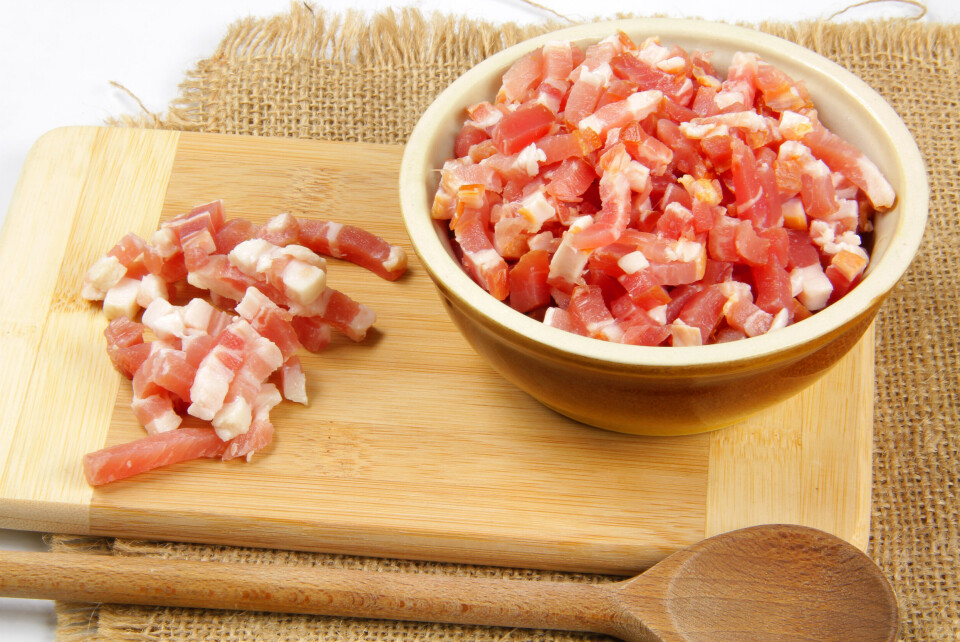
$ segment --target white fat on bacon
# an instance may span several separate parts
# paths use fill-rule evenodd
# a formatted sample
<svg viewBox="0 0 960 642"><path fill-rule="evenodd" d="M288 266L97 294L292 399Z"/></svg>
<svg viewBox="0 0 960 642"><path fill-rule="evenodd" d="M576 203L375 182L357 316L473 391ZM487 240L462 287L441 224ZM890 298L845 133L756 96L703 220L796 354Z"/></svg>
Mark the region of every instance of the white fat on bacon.
<svg viewBox="0 0 960 642"><path fill-rule="evenodd" d="M309 305L322 293L326 285L325 260L307 248L299 245L277 246L263 239L250 239L239 244L229 253L228 259L233 266L248 276L264 278L273 285L281 287L289 298L301 305Z"/></svg>
<svg viewBox="0 0 960 642"><path fill-rule="evenodd" d="M825 308L833 290L833 286L819 262L807 266L794 268L790 273L792 295L799 300L802 305L812 312Z"/></svg>
<svg viewBox="0 0 960 642"><path fill-rule="evenodd" d="M144 325L152 330L158 339L169 339L175 337L182 337L185 329L184 321L179 308L172 305L164 299L158 298L153 300L143 313L141 321Z"/></svg>
<svg viewBox="0 0 960 642"><path fill-rule="evenodd" d="M106 291L104 296L103 311L107 319L111 320L120 316L124 316L133 320L141 307L137 304L137 295L139 290L140 282L128 277L123 277L116 284Z"/></svg>
<svg viewBox="0 0 960 642"><path fill-rule="evenodd" d="M299 357L293 356L288 359L281 367L281 381L283 397L291 401L305 405L307 405L308 401L306 391L306 378L300 362Z"/></svg>
<svg viewBox="0 0 960 642"><path fill-rule="evenodd" d="M564 232L559 245L550 262L548 282L562 281L572 285L580 282L582 274L588 262L591 250L581 250L574 247L571 243L572 237L587 228L594 220L592 216L586 215L573 220L568 229Z"/></svg>
<svg viewBox="0 0 960 642"><path fill-rule="evenodd" d="M137 304L142 308L146 308L156 299L169 300L169 293L166 281L154 274L146 274L140 279L136 300Z"/></svg>
<svg viewBox="0 0 960 642"><path fill-rule="evenodd" d="M545 222L555 219L557 215L556 209L550 203L545 196L543 188L536 190L524 198L520 203L517 213L530 224L526 227L526 231L533 233L539 232Z"/></svg>
<svg viewBox="0 0 960 642"><path fill-rule="evenodd" d="M222 407L236 372L233 363L242 364L245 350L252 341L259 336L249 323L242 319L238 319L225 329L223 333L230 333L242 344L238 346L229 345L218 340L217 345L204 357L199 366L190 391L191 405L187 408L188 413L200 419L211 420Z"/></svg>
<svg viewBox="0 0 960 642"><path fill-rule="evenodd" d="M87 272L83 278L81 289L81 296L88 300L103 300L107 292L116 285L125 277L127 269L115 256L106 255L97 260Z"/></svg>
<svg viewBox="0 0 960 642"><path fill-rule="evenodd" d="M685 324L682 320L678 319L668 325L672 338L672 346L697 346L702 345L702 335L699 328Z"/></svg>
<svg viewBox="0 0 960 642"><path fill-rule="evenodd" d="M812 241L821 248L824 254L831 256L845 250L866 260L868 256L865 250L860 245L861 239L854 231L847 231L837 234L836 224L820 220L813 220L810 225L810 236Z"/></svg>
<svg viewBox="0 0 960 642"><path fill-rule="evenodd" d="M632 274L648 268L650 264L645 255L640 250L636 250L626 254L617 261L617 265L627 274Z"/></svg>

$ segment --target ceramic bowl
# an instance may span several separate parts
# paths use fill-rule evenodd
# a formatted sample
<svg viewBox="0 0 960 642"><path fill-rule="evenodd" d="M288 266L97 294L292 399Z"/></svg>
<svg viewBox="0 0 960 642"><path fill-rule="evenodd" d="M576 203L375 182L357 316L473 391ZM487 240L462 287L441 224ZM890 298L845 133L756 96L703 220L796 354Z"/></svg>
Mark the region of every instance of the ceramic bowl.
<svg viewBox="0 0 960 642"><path fill-rule="evenodd" d="M555 411L587 424L611 430L648 435L674 435L701 432L728 425L791 396L812 383L857 343L888 295L905 272L920 245L928 210L928 185L923 161L913 138L895 111L871 87L838 65L798 45L750 29L703 21L672 19L637 19L579 26L537 37L502 51L469 70L440 95L423 114L407 142L400 174L400 198L403 218L414 249L435 284L452 320L476 351L507 379ZM649 347L615 344L572 334L542 324L490 296L467 275L452 254L444 222L431 220L430 209L444 159L452 157L453 141L464 120L466 106L495 96L503 72L519 57L551 40L573 40L584 46L622 30L637 42L658 34L663 43L714 52L712 62L724 74L734 51L752 51L805 83L825 125L864 151L881 169L897 192L897 206L875 218L875 241L865 278L847 295L810 318L762 336L722 344L691 347Z"/></svg>

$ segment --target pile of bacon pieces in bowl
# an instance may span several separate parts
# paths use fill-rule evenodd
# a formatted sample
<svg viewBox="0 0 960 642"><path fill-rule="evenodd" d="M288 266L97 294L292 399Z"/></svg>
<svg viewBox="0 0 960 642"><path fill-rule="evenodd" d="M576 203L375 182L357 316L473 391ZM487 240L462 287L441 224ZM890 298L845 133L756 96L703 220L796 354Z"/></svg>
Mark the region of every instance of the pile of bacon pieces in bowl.
<svg viewBox="0 0 960 642"><path fill-rule="evenodd" d="M83 279L81 295L91 301L103 300L103 310L110 321L106 329L107 353L116 369L133 382L133 412L148 434L144 438L91 453L83 459L88 483L100 485L170 464L201 457L231 459L250 456L272 442L274 430L268 413L283 399L307 404L305 377L297 352L323 350L331 341L331 328L359 343L377 318L371 309L328 285L324 255L351 261L392 282L405 272L407 261L404 250L356 226L280 214L261 226L240 218L225 220L222 201L214 201L163 223L148 241L130 233L89 269ZM209 300L196 296L181 306L170 303L182 282L209 294ZM210 423L210 427L180 427L185 414ZM280 388L267 379L278 373Z"/></svg>
<svg viewBox="0 0 960 642"><path fill-rule="evenodd" d="M894 205L895 193L873 161L822 124L804 86L753 53L735 53L725 78L714 69L705 53L662 45L657 37L637 44L621 31L583 49L573 42L552 41L520 58L504 74L497 96L470 106L450 159L444 164L432 208L432 218L448 222L452 246L469 275L494 297L551 326L609 341L632 344L685 346L724 342L764 334L805 318L845 295L863 276L869 257L861 235L872 231L871 215Z"/></svg>

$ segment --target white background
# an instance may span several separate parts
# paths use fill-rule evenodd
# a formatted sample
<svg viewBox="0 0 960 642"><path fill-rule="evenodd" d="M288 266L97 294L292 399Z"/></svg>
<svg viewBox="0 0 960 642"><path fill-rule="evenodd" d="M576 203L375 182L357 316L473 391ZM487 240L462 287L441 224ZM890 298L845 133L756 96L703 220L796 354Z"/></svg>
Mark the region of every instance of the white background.
<svg viewBox="0 0 960 642"><path fill-rule="evenodd" d="M151 112L164 113L184 75L198 61L211 54L231 23L245 16L268 16L289 10L289 0L234 0L230 2L205 2L201 0L168 0L162 5L125 0L4 2L0 30L0 224L5 216L22 165L33 142L47 130L66 125L100 125L111 116L139 113L141 107L127 94L109 83L115 81L130 89ZM710 0L674 0L669 3L651 3L640 0L585 3L581 0L538 0L543 4L575 20L615 16L618 12L741 21L824 19L853 2L818 0L784 3L761 0L742 0L729 4ZM426 12L440 11L493 21L540 22L555 16L517 0L487 2L454 0L393 2L372 0L317 0L312 5L339 12L350 7L370 11L392 6L415 6ZM55 623L51 602L0 598L0 638L7 640L53 640ZM877 17L914 17L920 10L904 2L882 2L849 10L835 20L859 20ZM45 550L38 534L0 530L0 550ZM953 0L928 0L926 21L960 23L960 4Z"/></svg>

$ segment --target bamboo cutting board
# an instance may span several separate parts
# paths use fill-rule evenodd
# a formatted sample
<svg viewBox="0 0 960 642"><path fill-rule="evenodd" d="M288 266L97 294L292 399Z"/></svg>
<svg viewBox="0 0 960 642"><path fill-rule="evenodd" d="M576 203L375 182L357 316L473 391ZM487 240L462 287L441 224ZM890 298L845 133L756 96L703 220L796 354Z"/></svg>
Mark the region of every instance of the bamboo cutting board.
<svg viewBox="0 0 960 642"><path fill-rule="evenodd" d="M819 527L865 548L869 531L873 388L873 331L813 388L758 416L715 433L675 438L644 438L592 429L557 415L506 383L476 356L450 323L428 277L410 250L398 213L397 180L402 147L127 129L63 128L39 139L24 168L0 237L0 365L0 527L297 549L419 559L615 573L636 573L675 550L713 534L757 523L786 522ZM361 345L337 336L325 353L305 357L310 407L284 402L271 413L277 429L275 442L249 462L203 460L179 464L94 490L82 479L81 458L87 452L144 435L130 409L131 385L112 369L105 352L101 310L78 297L82 272L129 230L146 237L164 220L212 198L223 198L228 215L263 221L281 211L354 223L406 246L412 258L408 274L393 284L350 264L330 260L328 282L378 311L377 330Z"/></svg>

